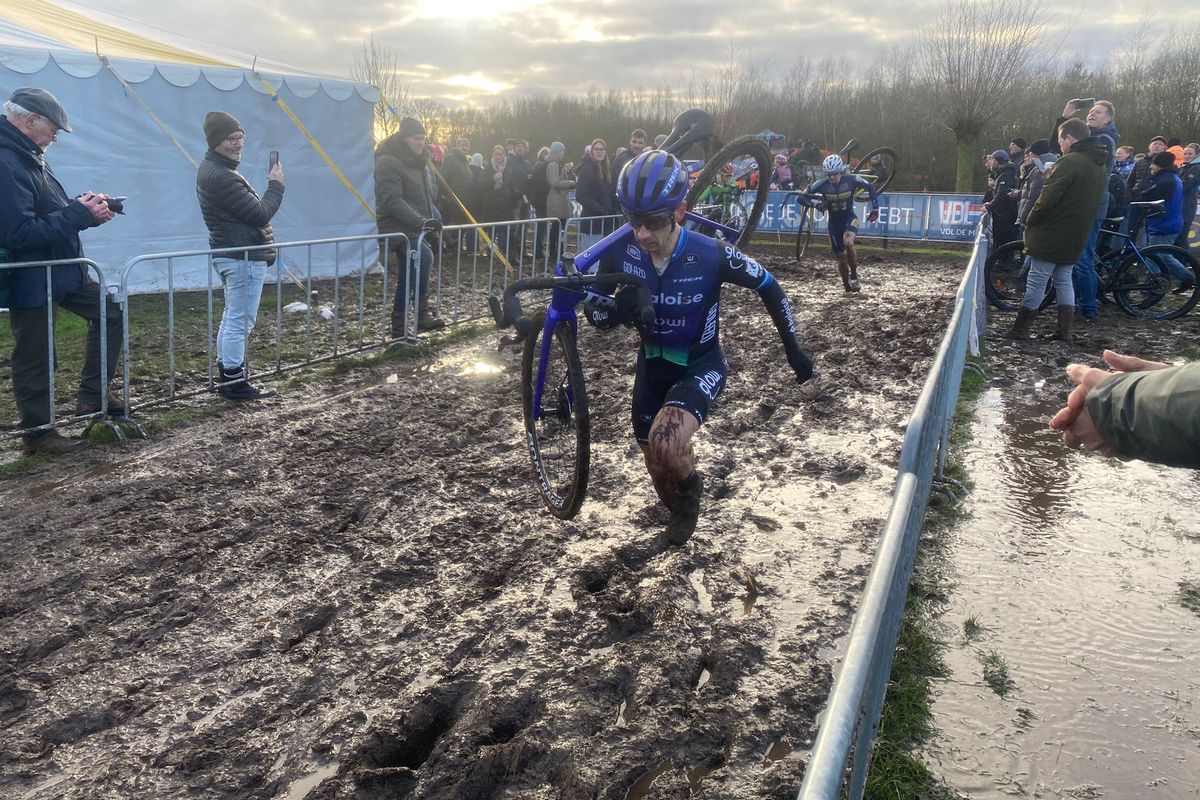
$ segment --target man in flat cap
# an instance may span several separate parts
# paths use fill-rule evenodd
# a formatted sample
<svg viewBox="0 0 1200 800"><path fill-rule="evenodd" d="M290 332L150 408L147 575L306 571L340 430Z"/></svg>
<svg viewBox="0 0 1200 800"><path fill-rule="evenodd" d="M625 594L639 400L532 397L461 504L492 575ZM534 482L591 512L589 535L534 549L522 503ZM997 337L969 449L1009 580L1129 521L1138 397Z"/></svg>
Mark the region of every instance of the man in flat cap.
<svg viewBox="0 0 1200 800"><path fill-rule="evenodd" d="M268 188L261 199L238 170L245 142L245 132L238 120L224 111L211 111L206 115L203 127L208 149L197 173L197 193L203 217L210 234L210 248L246 247L246 251L212 257L212 265L221 277L224 291L224 308L217 336L217 354L221 396L233 400L251 400L275 394L256 389L249 383L246 356L248 338L255 325L267 267L276 261L273 232L270 222L280 207L284 192L284 173L279 163L272 164L268 172Z"/></svg>
<svg viewBox="0 0 1200 800"><path fill-rule="evenodd" d="M59 131L73 132L66 111L54 95L40 88L19 88L4 103L5 116L0 121L0 223L0 262L19 262L84 258L79 232L108 222L114 215L104 194L88 192L71 199L45 163L45 150L57 140ZM20 413L24 454L70 452L82 444L59 436L50 424L49 351L46 267L36 266L13 270L0 270L0 305L10 308L10 323L15 342L12 358L13 392ZM106 376L100 375L100 304L103 291L83 265L64 265L50 268L50 301L88 321L86 356L77 397L78 414L96 414L119 363L121 349L122 311L106 297ZM110 414L125 411L111 395L106 408Z"/></svg>

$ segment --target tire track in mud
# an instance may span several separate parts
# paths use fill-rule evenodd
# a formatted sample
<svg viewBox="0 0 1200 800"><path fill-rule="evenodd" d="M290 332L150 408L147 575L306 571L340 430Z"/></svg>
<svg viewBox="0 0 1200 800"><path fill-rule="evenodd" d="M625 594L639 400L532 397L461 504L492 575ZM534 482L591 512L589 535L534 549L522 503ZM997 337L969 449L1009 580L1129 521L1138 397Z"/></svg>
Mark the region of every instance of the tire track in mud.
<svg viewBox="0 0 1200 800"><path fill-rule="evenodd" d="M800 337L828 382L827 395L806 404L793 385L769 319L752 293L726 290L723 333L732 379L696 447L707 481L701 525L686 547L661 552L654 539L664 521L629 431L633 334L583 331L581 343L593 415L593 479L581 515L564 523L543 512L534 491L519 412L518 355L496 354L491 333L372 386L317 389L180 428L163 441L96 450L1 484L0 566L11 579L0 597L0 794L30 797L462 798L789 797L796 791L839 637L845 633L886 507L905 421L948 315L959 268L915 263L865 264L868 295L844 296L828 269L772 263L795 306ZM59 483L39 498L29 488ZM478 359L502 369L471 370Z"/></svg>

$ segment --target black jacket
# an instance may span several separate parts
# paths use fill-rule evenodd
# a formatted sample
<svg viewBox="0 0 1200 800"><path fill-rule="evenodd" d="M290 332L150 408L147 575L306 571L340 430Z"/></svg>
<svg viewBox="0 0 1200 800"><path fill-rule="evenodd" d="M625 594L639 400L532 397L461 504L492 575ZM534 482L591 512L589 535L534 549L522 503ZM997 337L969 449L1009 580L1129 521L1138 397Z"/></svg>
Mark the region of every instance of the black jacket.
<svg viewBox="0 0 1200 800"><path fill-rule="evenodd" d="M5 118L0 116L0 208L0 245L7 253L4 260L10 262L83 258L79 232L96 224L92 214L77 200L69 199L61 185L45 165L42 149L38 147ZM5 271L11 295L7 306L18 309L34 308L46 305L46 273L43 267ZM52 267L52 293L55 300L80 289L86 280L87 269L80 265Z"/></svg>
<svg viewBox="0 0 1200 800"><path fill-rule="evenodd" d="M502 169L499 188L494 177L498 172L492 162L489 160L484 162L483 170L477 177L477 195L478 219L482 222L500 222L513 220L515 207L519 198L511 183L511 174L507 168Z"/></svg>
<svg viewBox="0 0 1200 800"><path fill-rule="evenodd" d="M581 204L583 217L612 215L618 213L614 182L604 182L599 163L591 159L585 159L577 171L576 200Z"/></svg>
<svg viewBox="0 0 1200 800"><path fill-rule="evenodd" d="M247 180L237 170L238 163L209 149L198 170L196 189L204 221L210 233L209 241L211 249L268 245L274 242L273 230L270 221L281 206L285 186L279 181L269 181L265 195L260 199ZM276 249L264 247L250 251L248 258L274 264L276 256ZM236 259L237 254L229 254Z"/></svg>
<svg viewBox="0 0 1200 800"><path fill-rule="evenodd" d="M397 133L387 138L378 145L375 152L375 184L377 223L379 233L405 233L415 242L425 221L435 217L434 208L438 197L435 179L428 162L428 151L414 153Z"/></svg>

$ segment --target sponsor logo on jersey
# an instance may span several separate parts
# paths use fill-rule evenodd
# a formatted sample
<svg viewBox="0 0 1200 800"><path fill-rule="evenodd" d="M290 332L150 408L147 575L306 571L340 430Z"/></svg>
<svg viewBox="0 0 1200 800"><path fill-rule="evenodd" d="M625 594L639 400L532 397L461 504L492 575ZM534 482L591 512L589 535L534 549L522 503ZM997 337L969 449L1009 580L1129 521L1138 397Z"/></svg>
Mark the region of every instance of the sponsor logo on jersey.
<svg viewBox="0 0 1200 800"><path fill-rule="evenodd" d="M688 265L693 265L699 262L699 256L694 253L685 254L684 263Z"/></svg>
<svg viewBox="0 0 1200 800"><path fill-rule="evenodd" d="M627 246L627 253L632 259L640 261L642 259L641 250L637 247L631 244Z"/></svg>
<svg viewBox="0 0 1200 800"><path fill-rule="evenodd" d="M676 278L674 280L675 283L692 282L699 281L703 280L703 276L698 275L696 276Z"/></svg>
<svg viewBox="0 0 1200 800"><path fill-rule="evenodd" d="M623 262L623 271L627 274L635 275L645 280L646 278L646 272L642 267L625 262Z"/></svg>
<svg viewBox="0 0 1200 800"><path fill-rule="evenodd" d="M676 318L656 317L656 325L660 331L665 328L682 327L686 324L686 318Z"/></svg>
<svg viewBox="0 0 1200 800"><path fill-rule="evenodd" d="M693 304L702 302L704 296L701 292L691 295L686 295L682 292L678 292L672 295L662 293L656 294L652 296L652 302L657 305L678 306Z"/></svg>
<svg viewBox="0 0 1200 800"><path fill-rule="evenodd" d="M716 335L719 312L719 304L714 303L707 316L701 338L699 343L705 343L709 341Z"/></svg>
<svg viewBox="0 0 1200 800"><path fill-rule="evenodd" d="M711 401L716 399L716 394L719 390L721 379L721 375L719 372L710 370L697 379L699 387Z"/></svg>

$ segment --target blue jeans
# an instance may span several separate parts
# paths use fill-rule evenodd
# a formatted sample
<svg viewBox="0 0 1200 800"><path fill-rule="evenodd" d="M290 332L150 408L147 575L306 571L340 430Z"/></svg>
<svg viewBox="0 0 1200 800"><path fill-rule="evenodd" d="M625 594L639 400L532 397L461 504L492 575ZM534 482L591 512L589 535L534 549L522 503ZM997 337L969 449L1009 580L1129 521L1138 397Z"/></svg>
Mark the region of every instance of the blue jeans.
<svg viewBox="0 0 1200 800"><path fill-rule="evenodd" d="M1024 298L1021 306L1028 310L1038 310L1046 295L1048 284L1052 281L1057 294L1057 306L1073 306L1075 302L1072 279L1071 279L1073 264L1058 264L1026 255L1026 262L1029 267Z"/></svg>
<svg viewBox="0 0 1200 800"><path fill-rule="evenodd" d="M1085 248L1073 270L1074 293L1081 312L1085 318L1095 318L1098 314L1098 277L1094 266L1096 255L1096 249L1099 239L1103 220L1098 220L1093 223ZM1065 304L1060 293L1059 305Z"/></svg>
<svg viewBox="0 0 1200 800"><path fill-rule="evenodd" d="M245 363L246 342L255 324L260 303L267 265L265 261L252 261L223 258L214 258L211 263L221 278L224 290L224 309L217 335L217 358L227 370L241 366Z"/></svg>
<svg viewBox="0 0 1200 800"><path fill-rule="evenodd" d="M1183 283L1195 283L1195 277L1190 269L1173 256L1169 255L1160 255L1155 258L1156 263L1164 264L1172 275ZM1174 245L1177 235L1166 234L1168 235L1147 235L1147 241L1149 245L1157 245L1161 244Z"/></svg>

